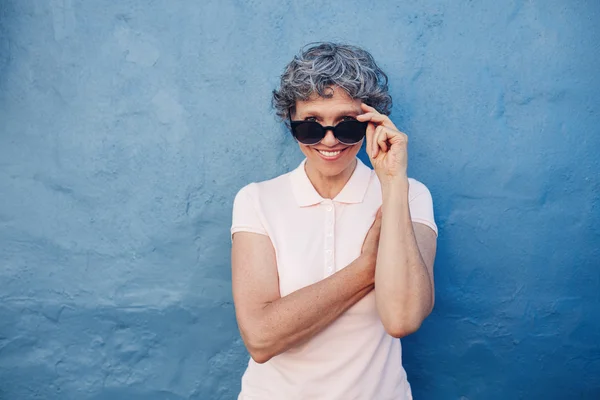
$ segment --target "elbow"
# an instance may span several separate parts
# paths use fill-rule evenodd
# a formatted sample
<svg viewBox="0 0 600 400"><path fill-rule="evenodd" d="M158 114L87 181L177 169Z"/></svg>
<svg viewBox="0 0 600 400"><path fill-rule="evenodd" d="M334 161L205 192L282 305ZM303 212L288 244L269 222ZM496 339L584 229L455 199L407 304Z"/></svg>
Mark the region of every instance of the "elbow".
<svg viewBox="0 0 600 400"><path fill-rule="evenodd" d="M251 357L255 362L259 364L263 364L270 360L273 357L266 352L262 350L256 349L252 349L248 348Z"/></svg>
<svg viewBox="0 0 600 400"><path fill-rule="evenodd" d="M386 315L380 315L382 323L387 334L395 338L401 338L413 334L419 330L426 316L421 313L390 313Z"/></svg>
<svg viewBox="0 0 600 400"><path fill-rule="evenodd" d="M269 346L268 342L260 335L248 333L242 333L242 338L247 349L251 357L255 362L259 364L263 364L270 360L275 354L271 351L272 346Z"/></svg>
<svg viewBox="0 0 600 400"><path fill-rule="evenodd" d="M422 322L414 321L416 322L398 321L391 321L393 322L384 323L384 327L387 334L395 338L402 338L414 333L420 328Z"/></svg>
<svg viewBox="0 0 600 400"><path fill-rule="evenodd" d="M401 338L413 334L419 330L425 318L431 313L433 306L433 301L424 309L415 307L413 308L399 305L393 308L387 307L378 307L380 318L386 333L395 338ZM407 310L404 312L398 312L397 309L402 309Z"/></svg>
<svg viewBox="0 0 600 400"><path fill-rule="evenodd" d="M255 362L259 364L263 364L270 360L274 355L270 352L268 348L264 346L260 346L253 343L248 343L246 346L251 357Z"/></svg>

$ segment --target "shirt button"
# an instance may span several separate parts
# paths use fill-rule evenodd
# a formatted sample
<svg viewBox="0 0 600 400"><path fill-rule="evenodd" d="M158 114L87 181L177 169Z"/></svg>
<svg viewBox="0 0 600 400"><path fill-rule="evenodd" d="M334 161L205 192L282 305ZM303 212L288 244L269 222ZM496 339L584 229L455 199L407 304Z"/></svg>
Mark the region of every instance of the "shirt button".
<svg viewBox="0 0 600 400"><path fill-rule="evenodd" d="M333 208L331 207L333 206L327 206L326 210L327 208L327 211L331 212L329 211L332 211Z"/></svg>

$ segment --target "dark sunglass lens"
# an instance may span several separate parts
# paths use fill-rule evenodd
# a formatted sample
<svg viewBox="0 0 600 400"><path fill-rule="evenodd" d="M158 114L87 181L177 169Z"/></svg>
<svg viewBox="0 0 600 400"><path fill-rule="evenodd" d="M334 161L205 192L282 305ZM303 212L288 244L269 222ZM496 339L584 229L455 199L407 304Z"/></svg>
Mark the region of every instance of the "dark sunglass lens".
<svg viewBox="0 0 600 400"><path fill-rule="evenodd" d="M292 130L296 139L301 143L308 145L313 145L319 143L323 139L324 135L322 126L316 122L310 121L304 121L302 122L292 122Z"/></svg>
<svg viewBox="0 0 600 400"><path fill-rule="evenodd" d="M353 144L357 143L364 138L368 124L368 122L362 122L354 120L350 120L339 123L336 127L335 131L336 137L341 143L346 144Z"/></svg>

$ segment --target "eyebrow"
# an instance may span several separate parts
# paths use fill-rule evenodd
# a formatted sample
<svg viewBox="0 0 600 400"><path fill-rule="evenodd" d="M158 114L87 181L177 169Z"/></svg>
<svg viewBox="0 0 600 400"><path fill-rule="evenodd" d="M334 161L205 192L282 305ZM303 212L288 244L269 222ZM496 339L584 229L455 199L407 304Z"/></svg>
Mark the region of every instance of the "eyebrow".
<svg viewBox="0 0 600 400"><path fill-rule="evenodd" d="M348 109L336 113L333 118L337 119L346 116L355 116L361 114L361 110L359 109ZM314 116L320 118L322 118L323 115L319 112L310 110L308 110L304 112L305 116L302 118L306 118L308 116ZM296 118L298 118L298 113L296 113Z"/></svg>

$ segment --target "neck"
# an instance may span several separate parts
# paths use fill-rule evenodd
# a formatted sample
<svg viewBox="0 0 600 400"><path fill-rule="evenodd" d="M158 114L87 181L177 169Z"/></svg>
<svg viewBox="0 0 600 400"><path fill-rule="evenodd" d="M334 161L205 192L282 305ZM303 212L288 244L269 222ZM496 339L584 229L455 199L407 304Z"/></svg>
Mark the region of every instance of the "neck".
<svg viewBox="0 0 600 400"><path fill-rule="evenodd" d="M315 189L319 194L322 197L326 199L333 199L339 194L352 175L357 165L357 161L355 158L354 161L338 175L330 176L323 175L320 171L311 167L309 160L305 163L305 171L308 177Z"/></svg>

